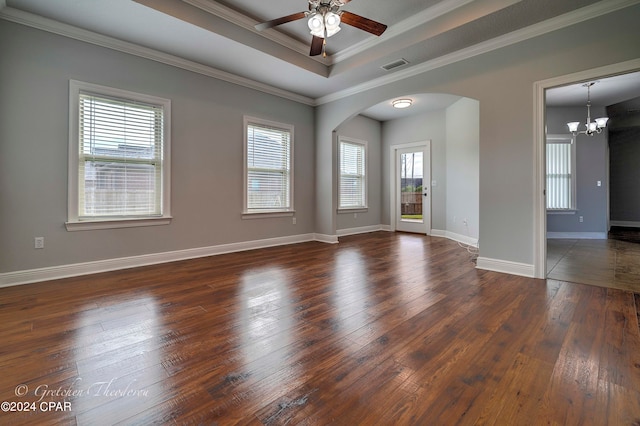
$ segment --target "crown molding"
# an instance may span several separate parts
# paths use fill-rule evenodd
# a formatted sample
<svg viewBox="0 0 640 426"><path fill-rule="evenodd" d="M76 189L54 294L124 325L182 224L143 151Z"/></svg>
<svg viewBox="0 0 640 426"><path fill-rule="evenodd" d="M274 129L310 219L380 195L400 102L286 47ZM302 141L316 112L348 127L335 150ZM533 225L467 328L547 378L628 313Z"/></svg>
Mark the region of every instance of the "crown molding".
<svg viewBox="0 0 640 426"><path fill-rule="evenodd" d="M640 0L604 0L599 2L507 34L437 58L394 73L390 75L377 78L341 91L336 92L316 99L316 106L336 101L378 87L419 75L429 71L505 47L567 27L638 4Z"/></svg>
<svg viewBox="0 0 640 426"><path fill-rule="evenodd" d="M5 7L0 10L0 18L12 22L84 42L118 51L190 71L234 84L308 105L315 105L314 99L278 88L230 73L205 65L163 52L76 27L34 14L9 7Z"/></svg>
<svg viewBox="0 0 640 426"><path fill-rule="evenodd" d="M88 43L137 56L193 72L311 106L321 105L427 72L448 65L567 27L587 20L638 4L640 0L604 0L577 10L481 43L394 73L315 99L262 83L163 52L86 30L6 6L6 0L0 0L0 18L9 21ZM200 2L204 0L182 0L186 2ZM468 0L457 0L463 2Z"/></svg>

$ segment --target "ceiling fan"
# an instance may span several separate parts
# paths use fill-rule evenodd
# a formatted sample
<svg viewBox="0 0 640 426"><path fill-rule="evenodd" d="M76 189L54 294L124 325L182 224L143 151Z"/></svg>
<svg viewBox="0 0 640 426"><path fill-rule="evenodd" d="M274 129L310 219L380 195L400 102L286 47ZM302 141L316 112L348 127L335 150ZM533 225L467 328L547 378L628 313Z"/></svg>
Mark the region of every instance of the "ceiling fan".
<svg viewBox="0 0 640 426"><path fill-rule="evenodd" d="M322 54L326 57L325 47L327 38L337 33L340 29L339 25L342 22L370 33L379 36L386 30L387 26L375 21L347 11L341 10L341 7L352 0L308 0L309 6L309 11L300 12L255 25L255 28L260 31L286 23L306 18L308 18L308 25L313 37L311 43L310 56L316 56Z"/></svg>

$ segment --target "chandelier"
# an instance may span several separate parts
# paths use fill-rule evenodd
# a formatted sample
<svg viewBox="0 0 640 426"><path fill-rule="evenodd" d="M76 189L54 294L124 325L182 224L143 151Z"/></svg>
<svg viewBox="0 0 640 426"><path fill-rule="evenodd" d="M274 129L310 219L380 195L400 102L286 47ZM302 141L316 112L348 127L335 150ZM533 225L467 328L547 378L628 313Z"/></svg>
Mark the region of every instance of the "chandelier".
<svg viewBox="0 0 640 426"><path fill-rule="evenodd" d="M567 123L570 132L575 136L579 134L585 134L590 136L601 133L606 126L609 117L596 118L592 123L591 119L590 106L591 108L590 95L590 88L598 82L590 82L582 85L587 88L587 109L586 130L578 131L579 126L581 122L571 122Z"/></svg>

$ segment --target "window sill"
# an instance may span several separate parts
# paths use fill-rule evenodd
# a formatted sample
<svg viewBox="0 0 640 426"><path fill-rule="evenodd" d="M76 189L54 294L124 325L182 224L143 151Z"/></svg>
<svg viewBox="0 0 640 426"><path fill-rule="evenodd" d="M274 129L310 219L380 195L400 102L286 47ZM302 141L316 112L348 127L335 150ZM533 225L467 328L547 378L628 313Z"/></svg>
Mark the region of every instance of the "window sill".
<svg viewBox="0 0 640 426"><path fill-rule="evenodd" d="M337 211L338 214L342 214L359 213L361 212L364 213L368 212L368 207L355 207L351 208L339 208Z"/></svg>
<svg viewBox="0 0 640 426"><path fill-rule="evenodd" d="M90 230L111 229L122 228L139 227L152 226L169 225L173 217L167 216L163 217L153 218L141 218L119 219L70 221L65 223L67 231L77 231Z"/></svg>
<svg viewBox="0 0 640 426"><path fill-rule="evenodd" d="M291 217L295 215L295 210L289 210L285 211L275 211L253 212L242 212L242 219L260 219L264 218L285 217Z"/></svg>
<svg viewBox="0 0 640 426"><path fill-rule="evenodd" d="M546 210L547 214L556 215L575 215L577 212L577 210L573 209L569 209L565 210Z"/></svg>

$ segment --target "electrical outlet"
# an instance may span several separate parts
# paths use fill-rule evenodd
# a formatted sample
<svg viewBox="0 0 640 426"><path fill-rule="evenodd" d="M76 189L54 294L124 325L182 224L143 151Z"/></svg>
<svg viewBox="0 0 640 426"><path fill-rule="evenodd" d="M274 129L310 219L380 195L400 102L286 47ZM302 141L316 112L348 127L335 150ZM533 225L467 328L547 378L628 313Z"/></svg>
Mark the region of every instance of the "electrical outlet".
<svg viewBox="0 0 640 426"><path fill-rule="evenodd" d="M579 216L579 222L582 223L584 222L584 220L583 216Z"/></svg>
<svg viewBox="0 0 640 426"><path fill-rule="evenodd" d="M37 249L43 249L44 247L44 237L35 237L34 240L34 248Z"/></svg>
<svg viewBox="0 0 640 426"><path fill-rule="evenodd" d="M292 224L295 225L296 225L296 219L295 215L292 219Z"/></svg>
<svg viewBox="0 0 640 426"><path fill-rule="evenodd" d="M468 222L466 218L463 220L463 223L466 227L468 224Z"/></svg>

